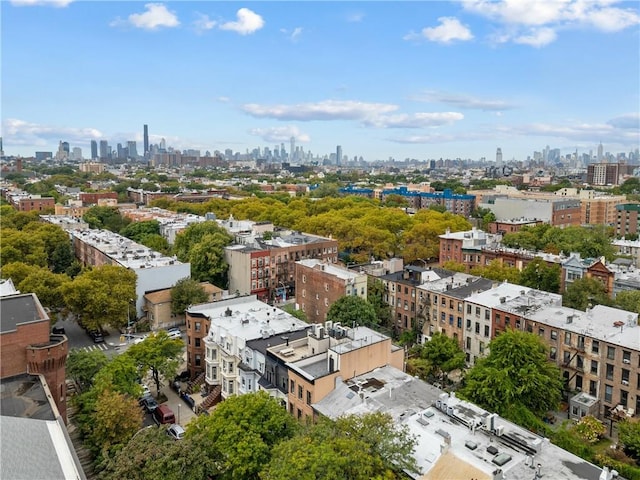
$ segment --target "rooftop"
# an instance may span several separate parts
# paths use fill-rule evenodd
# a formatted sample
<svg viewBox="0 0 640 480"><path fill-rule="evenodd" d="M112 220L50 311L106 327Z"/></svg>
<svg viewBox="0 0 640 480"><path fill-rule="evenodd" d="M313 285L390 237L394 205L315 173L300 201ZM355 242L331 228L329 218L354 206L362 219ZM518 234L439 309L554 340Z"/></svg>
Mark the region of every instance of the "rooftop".
<svg viewBox="0 0 640 480"><path fill-rule="evenodd" d="M481 305L488 308L498 307L510 300L522 296L527 295L531 289L528 287L509 283L505 281L495 287L488 290L471 295L466 300L471 303Z"/></svg>
<svg viewBox="0 0 640 480"><path fill-rule="evenodd" d="M305 259L295 262L309 268L316 268L321 269L329 275L336 277L343 280L354 280L363 277L364 275L354 271L345 268L335 264L328 264L319 259Z"/></svg>
<svg viewBox="0 0 640 480"><path fill-rule="evenodd" d="M470 295L476 292L483 291L491 288L494 283L490 280L464 273L456 272L452 276L428 282L417 287L422 290L435 293L447 292L445 293L456 298L465 299Z"/></svg>
<svg viewBox="0 0 640 480"><path fill-rule="evenodd" d="M49 318L39 301L36 295L32 293L23 294L0 297L0 334L10 332L16 331L18 325L45 321L49 322Z"/></svg>

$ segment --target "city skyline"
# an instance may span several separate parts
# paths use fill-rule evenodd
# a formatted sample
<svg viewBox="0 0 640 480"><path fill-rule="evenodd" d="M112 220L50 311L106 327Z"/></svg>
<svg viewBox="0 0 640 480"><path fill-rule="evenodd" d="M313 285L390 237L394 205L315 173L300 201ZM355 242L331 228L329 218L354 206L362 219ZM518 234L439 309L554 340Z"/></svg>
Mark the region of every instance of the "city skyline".
<svg viewBox="0 0 640 480"><path fill-rule="evenodd" d="M363 156L366 160L450 158L494 159L499 147L505 160L523 160L548 144L565 152L595 152L601 141L609 152L629 152L640 146L640 10L636 2L597 1L439 2L154 2L74 2L67 0L16 0L3 3L2 133L5 154L31 156L38 150L55 150L60 139L89 152L91 140L126 144L132 140L143 146L143 125L149 125L149 143L158 144L161 138L178 149L243 151L291 143L320 156L335 154L338 144L346 157Z"/></svg>

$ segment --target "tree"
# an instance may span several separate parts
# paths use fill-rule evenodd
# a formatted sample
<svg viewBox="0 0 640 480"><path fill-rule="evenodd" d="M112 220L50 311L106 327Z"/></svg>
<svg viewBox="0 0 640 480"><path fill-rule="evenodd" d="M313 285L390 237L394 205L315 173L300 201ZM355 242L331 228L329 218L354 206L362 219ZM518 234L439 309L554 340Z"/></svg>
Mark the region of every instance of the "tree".
<svg viewBox="0 0 640 480"><path fill-rule="evenodd" d="M517 268L506 265L497 259L490 262L489 265L483 266L477 266L471 269L471 274L499 282L506 281L515 284L520 284L520 272Z"/></svg>
<svg viewBox="0 0 640 480"><path fill-rule="evenodd" d="M616 306L621 309L633 312L640 314L640 291L636 290L634 291L622 291L617 294L615 300Z"/></svg>
<svg viewBox="0 0 640 480"><path fill-rule="evenodd" d="M28 275L23 280L16 284L16 288L23 293L35 293L43 306L57 311L64 308L65 304L60 293L62 287L71 281L66 274L55 274L48 269L35 267L34 271Z"/></svg>
<svg viewBox="0 0 640 480"><path fill-rule="evenodd" d="M136 274L132 271L120 266L104 265L84 272L76 277L73 281L64 284L59 288L68 309L77 316L82 325L90 329L101 330L103 325L110 325L117 329L127 325L127 316L130 299L136 298Z"/></svg>
<svg viewBox="0 0 640 480"><path fill-rule="evenodd" d="M137 242L140 242L141 238L146 235L153 234L160 234L160 223L156 220L152 220L148 221L143 221L131 223L125 227L120 231L120 234Z"/></svg>
<svg viewBox="0 0 640 480"><path fill-rule="evenodd" d="M486 358L480 359L466 375L463 388L459 392L462 396L486 409L497 413L512 420L520 407L539 417L548 411L557 408L560 399L563 383L559 368L548 360L547 348L536 335L518 330L510 330L502 333L489 344L490 353Z"/></svg>
<svg viewBox="0 0 640 480"><path fill-rule="evenodd" d="M158 395L159 395L161 385L160 376L166 379L173 379L179 366L184 345L182 341L178 339L171 339L165 331L159 331L151 335L143 341L137 344L132 345L126 352L136 363L139 367L141 373L151 370L153 380L156 386Z"/></svg>
<svg viewBox="0 0 640 480"><path fill-rule="evenodd" d="M528 287L553 293L558 293L560 288L561 267L557 264L550 265L539 257L535 257L522 271L520 277L520 284Z"/></svg>
<svg viewBox="0 0 640 480"><path fill-rule="evenodd" d="M376 326L378 320L374 306L364 299L357 296L343 296L331 305L327 313L327 319L335 322L339 322L346 327L352 327L353 325L362 326Z"/></svg>
<svg viewBox="0 0 640 480"><path fill-rule="evenodd" d="M462 263L455 262L454 260L449 260L442 263L441 267L447 270L455 272L465 272L466 270L466 266Z"/></svg>
<svg viewBox="0 0 640 480"><path fill-rule="evenodd" d="M604 285L599 281L593 278L585 277L573 281L567 288L563 296L563 306L585 311L589 305L593 306L598 305L609 305L612 303L607 294Z"/></svg>
<svg viewBox="0 0 640 480"><path fill-rule="evenodd" d="M91 386L94 377L101 369L107 365L109 361L103 351L99 350L86 351L82 350L73 350L69 355L66 364L66 372L68 376L72 378L81 390L85 390Z"/></svg>
<svg viewBox="0 0 640 480"><path fill-rule="evenodd" d="M423 359L427 360L438 375L437 376L445 383L447 375L451 371L464 368L465 364L465 355L455 340L437 331L431 338L431 340L423 345L420 355Z"/></svg>
<svg viewBox="0 0 640 480"><path fill-rule="evenodd" d="M98 396L93 417L92 430L89 440L95 446L94 450L99 448L104 453L111 452L115 448L124 446L128 441L141 427L143 414L135 398L107 389Z"/></svg>
<svg viewBox="0 0 640 480"><path fill-rule="evenodd" d="M294 304L285 304L280 307L282 310L286 312L304 322L308 323L308 319L305 313L305 312L300 309L296 309Z"/></svg>
<svg viewBox="0 0 640 480"><path fill-rule="evenodd" d="M373 307L375 311L377 320L376 325L389 326L391 319L391 310L388 304L384 300L384 285L382 281L369 275L367 278L367 300Z"/></svg>
<svg viewBox="0 0 640 480"><path fill-rule="evenodd" d="M90 228L99 229L105 229L118 233L131 222L131 219L122 216L117 207L95 206L88 209L82 219L89 224Z"/></svg>
<svg viewBox="0 0 640 480"><path fill-rule="evenodd" d="M201 284L187 276L177 281L175 285L171 289L171 310L174 315L183 315L188 306L206 302L208 298L207 294Z"/></svg>
<svg viewBox="0 0 640 480"><path fill-rule="evenodd" d="M636 418L630 418L618 423L618 431L619 429L618 437L625 450L638 461L640 461L640 421Z"/></svg>
<svg viewBox="0 0 640 480"><path fill-rule="evenodd" d="M237 396L232 396L217 406L210 416L198 416L187 425L186 439L202 445L208 458L217 459L218 471L215 477L221 480L240 480L250 478L255 478L272 457L273 447L278 443L294 436L298 428L296 421L281 405L279 401L271 397L265 391Z"/></svg>
<svg viewBox="0 0 640 480"><path fill-rule="evenodd" d="M580 421L574 426L574 430L582 440L588 443L593 444L597 443L600 438L606 433L606 429L603 423L592 415L586 415L580 419Z"/></svg>
<svg viewBox="0 0 640 480"><path fill-rule="evenodd" d="M42 266L43 267L48 265L47 253L45 247L45 243L42 238L17 229L8 228L0 230L0 265L4 265L15 262L23 262L30 265Z"/></svg>
<svg viewBox="0 0 640 480"><path fill-rule="evenodd" d="M210 235L220 234L227 237L229 243L233 240L227 232L214 221L207 221L205 222L193 224L188 227L177 235L174 245L174 251L179 260L185 262L190 261L190 253L192 248L202 240L205 235Z"/></svg>

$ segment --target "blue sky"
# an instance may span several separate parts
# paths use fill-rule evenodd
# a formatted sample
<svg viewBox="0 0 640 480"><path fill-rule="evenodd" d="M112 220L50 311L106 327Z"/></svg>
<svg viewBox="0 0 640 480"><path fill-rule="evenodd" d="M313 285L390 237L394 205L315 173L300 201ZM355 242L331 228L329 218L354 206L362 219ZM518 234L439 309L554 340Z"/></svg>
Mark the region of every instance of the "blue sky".
<svg viewBox="0 0 640 480"><path fill-rule="evenodd" d="M288 152L290 136L296 136L296 144L316 154L330 154L340 144L345 155L375 159L495 158L496 147L501 147L504 159L523 159L548 145L566 152L595 150L600 141L608 152L630 152L640 145L640 3L609 0L550 0L366 2L144 2L44 0L2 1L2 130L5 154L33 155L36 150L56 150L60 139L89 152L89 141L105 139L111 144L136 139L141 152L142 125L148 123L152 144L164 137L169 145L179 148L241 151L284 143Z"/></svg>

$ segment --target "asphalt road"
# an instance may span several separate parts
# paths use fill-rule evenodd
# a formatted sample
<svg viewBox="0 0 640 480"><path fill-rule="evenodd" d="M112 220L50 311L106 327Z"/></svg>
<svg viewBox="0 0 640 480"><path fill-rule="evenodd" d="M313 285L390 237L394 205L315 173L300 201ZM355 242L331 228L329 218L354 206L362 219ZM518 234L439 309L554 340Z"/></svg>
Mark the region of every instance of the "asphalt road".
<svg viewBox="0 0 640 480"><path fill-rule="evenodd" d="M53 326L58 327L63 327L69 343L69 351L77 350L78 349L87 351L96 350L102 350L108 355L112 355L118 352L116 351L112 345L109 345L110 338L105 338L105 342L101 343L94 343L93 340L84 329L77 324L78 323L70 316L63 321L59 321Z"/></svg>

